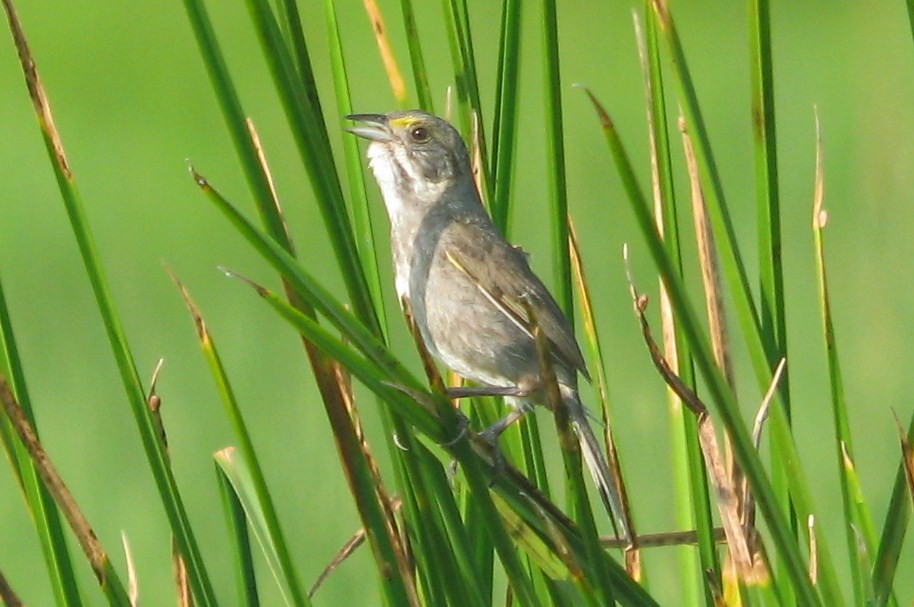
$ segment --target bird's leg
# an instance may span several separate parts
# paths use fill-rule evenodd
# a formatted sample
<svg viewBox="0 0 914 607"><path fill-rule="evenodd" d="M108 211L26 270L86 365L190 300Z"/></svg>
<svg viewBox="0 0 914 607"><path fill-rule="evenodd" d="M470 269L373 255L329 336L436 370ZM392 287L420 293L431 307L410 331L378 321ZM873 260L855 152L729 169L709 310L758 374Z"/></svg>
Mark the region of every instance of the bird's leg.
<svg viewBox="0 0 914 607"><path fill-rule="evenodd" d="M505 468L506 461L497 444L497 440L504 431L523 416L529 407L522 405L525 400L539 390L541 386L537 380L528 384L508 386L463 386L446 388L445 392L448 397L454 399L482 396L500 396L516 404L507 415L479 433L479 437L492 447L493 464L496 474L500 474ZM453 474L456 470L456 462L452 461L449 477L453 479Z"/></svg>
<svg viewBox="0 0 914 607"><path fill-rule="evenodd" d="M530 395L536 390L527 387L515 386L458 386L445 388L445 393L449 398L456 399L481 396L496 396L522 398Z"/></svg>
<svg viewBox="0 0 914 607"><path fill-rule="evenodd" d="M505 416L478 434L481 438L492 446L493 465L496 476L500 474L505 470L506 464L506 460L497 443L499 436L511 425L523 417L526 412L526 407L515 407ZM491 484L495 483L495 477L492 477Z"/></svg>
<svg viewBox="0 0 914 607"><path fill-rule="evenodd" d="M496 446L497 440L502 433L509 427L524 416L527 408L521 407L514 408L505 416L491 425L480 433L481 437L494 446Z"/></svg>

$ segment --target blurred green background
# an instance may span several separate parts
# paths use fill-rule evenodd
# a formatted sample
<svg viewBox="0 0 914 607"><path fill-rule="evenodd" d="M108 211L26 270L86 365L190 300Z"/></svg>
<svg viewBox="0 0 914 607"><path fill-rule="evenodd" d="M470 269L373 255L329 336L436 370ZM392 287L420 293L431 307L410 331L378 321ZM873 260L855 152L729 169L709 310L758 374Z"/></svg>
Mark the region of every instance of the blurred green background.
<svg viewBox="0 0 914 607"><path fill-rule="evenodd" d="M45 1L18 4L142 376L165 357L159 388L176 472L222 600L235 600L210 454L232 441L183 304L163 268L167 264L188 284L217 341L252 429L303 579L310 582L359 525L297 336L245 288L216 271L223 264L276 287L275 276L244 244L196 189L187 172L188 159L226 196L250 212L249 198L180 2ZM914 51L903 1L773 3L772 17L791 374L797 442L815 493L820 525L837 553L843 545L828 396L815 286L811 223L814 158L814 111L819 107L825 150L828 261L837 328L861 476L879 528L899 455L893 410L905 421L911 415L914 284L914 220L909 210L914 174ZM130 539L145 607L172 604L169 532L66 218L9 37L0 54L0 268L45 446L114 559L121 564L120 532ZM621 244L630 241L636 278L642 290L654 293L657 281L622 193L590 104L572 83L588 84L611 112L645 179L648 167L642 86L630 15L639 3L574 0L559 4L570 207L581 242L606 353L618 438L641 531L662 531L673 526L665 399L630 310L621 260ZM739 2L672 2L705 115L736 227L749 268L755 267L755 219L746 8ZM215 25L247 111L257 124L299 252L310 271L342 294L321 223L242 3L210 2ZM545 228L542 66L538 6L525 4L521 120L513 239L532 252L532 264L547 280L552 276ZM51 604L40 550L7 466L0 469L0 568L29 605ZM395 108L362 4L337 2L357 112L385 112ZM374 604L375 567L364 550L342 566L318 594L318 604ZM452 78L439 2L416 3L439 113ZM497 44L498 2L470 2L483 100L491 109ZM301 8L334 145L342 138L328 71L322 3L304 2ZM646 556L653 588L662 604L675 604L678 582L668 575L675 554L667 549ZM409 71L397 1L380 2L402 67ZM394 342L410 364L417 365L388 288ZM385 453L373 400L364 398L362 409L375 452ZM743 364L738 383L747 419L761 398ZM78 560L90 605L101 603L87 567ZM897 585L903 602L914 592L914 581L902 575ZM372 186L379 234L387 230L383 209ZM264 577L264 605L280 600ZM389 279L387 248L379 256ZM910 548L899 571L912 566Z"/></svg>

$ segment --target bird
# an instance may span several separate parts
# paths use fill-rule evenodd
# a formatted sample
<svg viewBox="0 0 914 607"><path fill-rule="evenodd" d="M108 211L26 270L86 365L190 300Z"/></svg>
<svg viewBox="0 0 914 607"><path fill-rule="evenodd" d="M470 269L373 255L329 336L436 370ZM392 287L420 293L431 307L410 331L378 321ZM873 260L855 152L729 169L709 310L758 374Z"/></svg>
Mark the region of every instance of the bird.
<svg viewBox="0 0 914 607"><path fill-rule="evenodd" d="M446 120L418 109L381 114L353 114L345 117L356 124L345 130L369 141L366 158L379 188L389 217L392 259L397 297L410 314L426 349L449 369L478 385L449 389L450 396L501 395L512 408L507 415L481 433L494 444L500 434L536 404L545 404L545 390L531 322L536 322L547 339L549 359L585 461L612 522L625 538L631 540L618 489L578 394L578 374L591 379L571 325L541 280L532 270L524 251L508 242L493 223L484 206L474 180L468 150L458 131Z"/></svg>

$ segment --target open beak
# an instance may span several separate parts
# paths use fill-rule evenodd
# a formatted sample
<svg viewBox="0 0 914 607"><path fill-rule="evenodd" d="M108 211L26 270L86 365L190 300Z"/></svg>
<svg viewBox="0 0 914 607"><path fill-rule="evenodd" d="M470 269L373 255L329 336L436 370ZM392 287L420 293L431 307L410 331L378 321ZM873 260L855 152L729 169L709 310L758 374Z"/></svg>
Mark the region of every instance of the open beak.
<svg viewBox="0 0 914 607"><path fill-rule="evenodd" d="M386 116L381 114L354 114L346 116L346 119L362 124L345 128L345 130L367 140L384 142L392 140L392 136L388 128Z"/></svg>

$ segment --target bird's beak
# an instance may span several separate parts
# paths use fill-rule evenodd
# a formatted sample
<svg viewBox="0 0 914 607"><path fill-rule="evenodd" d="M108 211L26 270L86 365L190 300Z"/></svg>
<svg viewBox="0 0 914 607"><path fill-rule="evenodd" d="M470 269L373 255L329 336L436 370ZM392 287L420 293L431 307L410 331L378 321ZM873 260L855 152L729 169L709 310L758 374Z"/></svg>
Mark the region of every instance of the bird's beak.
<svg viewBox="0 0 914 607"><path fill-rule="evenodd" d="M392 136L388 127L386 116L379 114L353 114L346 116L346 119L362 124L356 126L344 128L345 130L367 140L384 142L392 140Z"/></svg>

